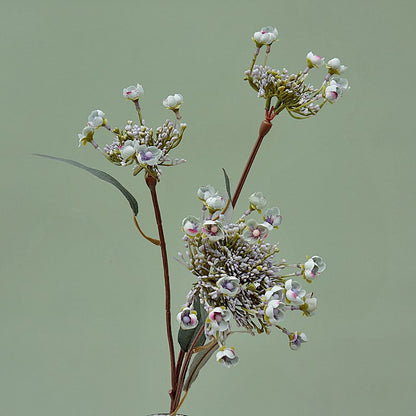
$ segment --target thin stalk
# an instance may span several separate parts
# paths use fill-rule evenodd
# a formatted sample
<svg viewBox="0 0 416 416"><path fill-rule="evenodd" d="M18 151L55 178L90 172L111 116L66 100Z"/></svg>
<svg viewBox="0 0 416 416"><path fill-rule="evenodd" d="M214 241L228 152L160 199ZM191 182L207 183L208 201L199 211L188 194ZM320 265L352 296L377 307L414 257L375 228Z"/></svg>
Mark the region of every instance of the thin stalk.
<svg viewBox="0 0 416 416"><path fill-rule="evenodd" d="M172 403L173 397L173 389L176 384L176 379L175 356L173 339L172 335L171 314L170 284L167 251L162 221L156 190L157 180L150 175L146 175L145 179L150 191L152 199L156 221L158 229L161 251L164 276L165 294L165 313L167 337L169 346L171 373L171 383L172 389L170 393Z"/></svg>
<svg viewBox="0 0 416 416"><path fill-rule="evenodd" d="M202 325L195 337L189 349L186 353L185 357L185 361L180 372L179 378L178 378L176 386L176 393L175 397L173 401L173 405L170 410L172 412L177 408L179 403L184 384L187 371L196 345L204 331L205 326Z"/></svg>
<svg viewBox="0 0 416 416"><path fill-rule="evenodd" d="M232 199L232 203L233 209L237 203L239 197L242 189L249 173L258 151L266 134L269 132L272 126L271 122L267 120L263 120L260 126L259 131L259 135L254 146L242 175L239 182L233 197Z"/></svg>

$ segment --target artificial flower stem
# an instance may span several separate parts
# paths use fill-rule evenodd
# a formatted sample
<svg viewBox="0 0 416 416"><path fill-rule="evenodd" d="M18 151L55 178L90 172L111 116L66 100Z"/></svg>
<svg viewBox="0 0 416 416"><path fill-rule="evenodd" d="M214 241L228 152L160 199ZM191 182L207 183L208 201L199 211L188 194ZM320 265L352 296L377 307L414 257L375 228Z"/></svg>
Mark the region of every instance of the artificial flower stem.
<svg viewBox="0 0 416 416"><path fill-rule="evenodd" d="M179 378L178 378L176 386L176 394L174 399L170 410L171 412L177 408L179 403L184 384L186 375L195 347L198 342L204 331L205 327L206 326L202 325L195 337L189 349L186 353L185 357L185 361L182 367Z"/></svg>
<svg viewBox="0 0 416 416"><path fill-rule="evenodd" d="M265 136L270 130L272 126L271 121L263 120L260 126L259 135L246 165L239 182L233 197L232 202L233 209L237 202L243 187L248 175L256 156L258 151Z"/></svg>
<svg viewBox="0 0 416 416"><path fill-rule="evenodd" d="M138 99L133 101L135 102L134 103L138 114L139 120L141 125L143 126L143 122L141 112L139 101Z"/></svg>
<svg viewBox="0 0 416 416"><path fill-rule="evenodd" d="M137 219L135 215L133 215L133 219L136 226L136 227L142 236L147 240L155 245L160 246L160 241L156 239L150 237L145 234L140 227L138 223Z"/></svg>
<svg viewBox="0 0 416 416"><path fill-rule="evenodd" d="M158 229L160 244L164 276L165 294L165 310L166 328L170 355L171 375L171 381L172 391L175 384L176 384L175 379L176 374L174 345L172 336L171 313L170 284L167 251L162 221L156 190L157 181L152 175L147 174L145 178L146 183L150 191L152 199L156 221ZM173 390L171 396L171 400L173 400Z"/></svg>

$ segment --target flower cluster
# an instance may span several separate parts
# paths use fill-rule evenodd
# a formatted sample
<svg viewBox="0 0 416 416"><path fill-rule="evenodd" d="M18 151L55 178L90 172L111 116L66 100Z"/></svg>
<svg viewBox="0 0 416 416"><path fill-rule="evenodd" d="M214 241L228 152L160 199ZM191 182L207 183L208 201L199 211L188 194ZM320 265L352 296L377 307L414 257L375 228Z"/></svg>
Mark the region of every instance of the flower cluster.
<svg viewBox="0 0 416 416"><path fill-rule="evenodd" d="M199 188L197 195L203 204L202 216L198 218L191 216L186 217L182 223L186 248L186 255L180 254L185 266L198 278L187 296L187 301L178 316L178 320L183 330L188 325L196 325L189 315L198 301L207 313L204 323L206 338L217 341L220 348L216 359L228 367L234 365L238 362L234 349L225 347L226 338L231 334L231 320L234 320L237 326L250 333L270 333L272 327L276 327L288 336L290 349L296 349L307 340L305 333L291 332L280 326L287 311L298 310L308 317L316 310L317 302L312 293L307 293L293 277L302 277L309 283L325 269L325 264L319 256L313 256L304 263L290 265L285 260L277 261L276 256L279 251L278 244L266 242L269 232L278 228L283 220L277 207L266 209L267 201L259 191L250 196L248 210L235 222L230 221L232 210L228 201L217 193L210 185ZM256 212L262 217L260 221L247 217ZM295 268L294 272L288 273L287 268Z"/></svg>
<svg viewBox="0 0 416 416"><path fill-rule="evenodd" d="M177 121L167 120L159 127L154 130L146 125L142 118L139 102L144 93L143 87L138 84L123 89L123 96L134 104L139 116L139 123L128 121L123 129L116 128L112 129L108 126L104 113L100 110L95 110L89 115L87 125L79 135L79 145L90 143L97 149L112 163L119 166L133 165L133 175L137 175L142 170L159 180L161 172L159 166L172 166L186 161L182 159L170 159L169 152L178 146L182 139L187 124L181 123L177 126ZM113 141L102 149L94 142L94 134L99 127L104 127L113 134ZM166 98L162 102L165 107L175 113L177 120L181 119L179 110L184 98L179 94L175 94Z"/></svg>
<svg viewBox="0 0 416 416"><path fill-rule="evenodd" d="M281 71L273 69L265 65L255 65L261 46L267 45L266 58L270 50L271 43L277 39L277 29L269 27L256 32L253 39L256 44L256 48L250 68L245 72L246 78L253 89L258 93L258 97L264 97L266 101L266 109L269 110L273 98L277 103L272 107L275 116L285 109L295 118L307 118L318 113L325 103L334 103L349 89L348 80L337 77L348 68L337 58L333 58L326 63L327 73L319 89L305 82L310 69L324 66L325 59L311 51L306 56L307 65L305 69L295 74L290 74L284 67ZM269 38L274 40L269 43Z"/></svg>

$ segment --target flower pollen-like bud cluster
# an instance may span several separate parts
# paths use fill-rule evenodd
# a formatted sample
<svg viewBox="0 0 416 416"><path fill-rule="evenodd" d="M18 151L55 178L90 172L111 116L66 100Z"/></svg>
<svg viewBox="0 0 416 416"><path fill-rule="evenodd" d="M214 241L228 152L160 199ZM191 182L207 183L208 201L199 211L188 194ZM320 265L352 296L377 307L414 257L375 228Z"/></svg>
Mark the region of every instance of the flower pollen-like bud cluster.
<svg viewBox="0 0 416 416"><path fill-rule="evenodd" d="M324 58L310 51L306 56L307 65L305 69L297 73L291 74L286 69L276 70L266 65L267 57L270 51L271 43L277 40L277 29L269 27L254 34L253 39L257 47L250 67L245 73L245 78L258 95L266 100L266 111L272 110L274 117L285 109L294 118L303 119L316 115L327 102L333 103L349 89L348 83L346 79L335 77L346 71L347 67L341 64L339 58L332 58L326 63L327 73L320 87L316 87L306 82L310 69L324 66ZM263 65L256 64L261 45L267 45L265 60ZM274 104L271 109L272 99Z"/></svg>
<svg viewBox="0 0 416 416"><path fill-rule="evenodd" d="M97 149L112 163L119 166L133 165L133 176L143 170L158 180L161 173L159 166L173 166L185 162L185 159L170 159L169 152L178 146L181 141L186 127L186 123L177 123L180 119L179 108L183 101L183 97L179 93L168 97L162 102L165 107L174 111L177 119L173 122L168 120L155 130L146 126L143 120L139 102L144 93L144 89L140 83L123 89L123 94L125 98L133 103L139 116L139 123L128 121L123 129L116 128L112 129L108 126L104 112L95 109L88 117L87 125L79 135L79 145L90 143ZM93 139L95 132L99 127L104 127L113 134L113 141L102 149L97 145Z"/></svg>
<svg viewBox="0 0 416 416"><path fill-rule="evenodd" d="M182 227L186 249L186 255L180 254L184 265L198 278L188 294L186 303L178 315L182 330L191 322L188 318L183 322L183 315L194 309L197 302L204 309L206 318L203 323L207 339L218 343L217 361L228 367L236 364L238 359L233 348L226 348L225 344L228 336L233 333L231 321L250 334L271 332L271 328L276 327L289 337L289 345L291 349L298 349L307 339L303 333L290 331L280 326L287 311L299 310L307 317L315 311L317 302L311 293L307 293L293 277L302 277L309 282L325 269L325 264L319 256L313 256L303 264L288 264L284 259L280 261L275 258L279 252L278 244L266 242L269 232L278 228L281 222L280 210L275 206L264 211L268 200L260 193L255 193L249 197L249 208L235 223L230 220L231 209L229 204L212 186L208 185L198 188L198 198L204 203L201 217L188 216L183 220ZM254 218L246 218L257 211L264 220L260 224ZM211 197L224 199L224 204L208 204ZM294 272L288 273L287 268L295 268Z"/></svg>

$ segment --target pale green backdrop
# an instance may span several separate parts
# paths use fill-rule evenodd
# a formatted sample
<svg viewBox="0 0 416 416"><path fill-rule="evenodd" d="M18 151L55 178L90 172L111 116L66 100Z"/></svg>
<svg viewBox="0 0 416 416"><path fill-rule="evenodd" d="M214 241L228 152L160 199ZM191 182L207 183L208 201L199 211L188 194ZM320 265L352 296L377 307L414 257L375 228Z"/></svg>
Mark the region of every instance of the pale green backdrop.
<svg viewBox="0 0 416 416"><path fill-rule="evenodd" d="M156 231L148 193L142 177L132 178L130 169L111 166L90 147L78 149L77 138L91 109L102 108L113 127L135 117L134 108L121 97L122 87L140 81L146 90L142 103L146 123L157 126L167 115L160 102L168 94L180 92L186 97L182 112L189 127L176 156L188 159L188 164L165 170L159 190L171 261L174 311L181 305L193 279L173 258L182 247L180 224L183 216L199 214L199 204L194 195L198 186L208 183L223 189L222 166L227 169L234 187L253 143L263 114L263 104L241 79L253 52L252 33L265 24L277 25L280 35L268 63L294 71L304 68L306 52L312 50L328 58L338 55L347 66L351 89L339 103L326 106L320 115L307 121L292 120L285 112L274 124L245 187L238 209L245 209L244 199L253 191L262 191L273 205L280 206L285 221L273 238L280 240L282 256L294 262L319 252L325 259L329 268L312 287L319 301L319 313L310 319L290 318L286 326L302 329L311 339L299 352L289 351L286 338L277 332L270 336L236 336L232 341L240 357L240 365L230 371L212 361L202 372L182 410L190 416L272 414L324 415L413 415L415 411L414 356L415 235L414 142L414 1L298 1L147 1L3 0L0 11L2 161L1 165L0 416L140 416L168 409L168 364L163 322L162 277L158 250L137 236L127 203L110 186L75 168L32 156L33 151L70 158L111 173L138 196L143 227L154 235ZM103 132L98 140L102 145L111 138Z"/></svg>

